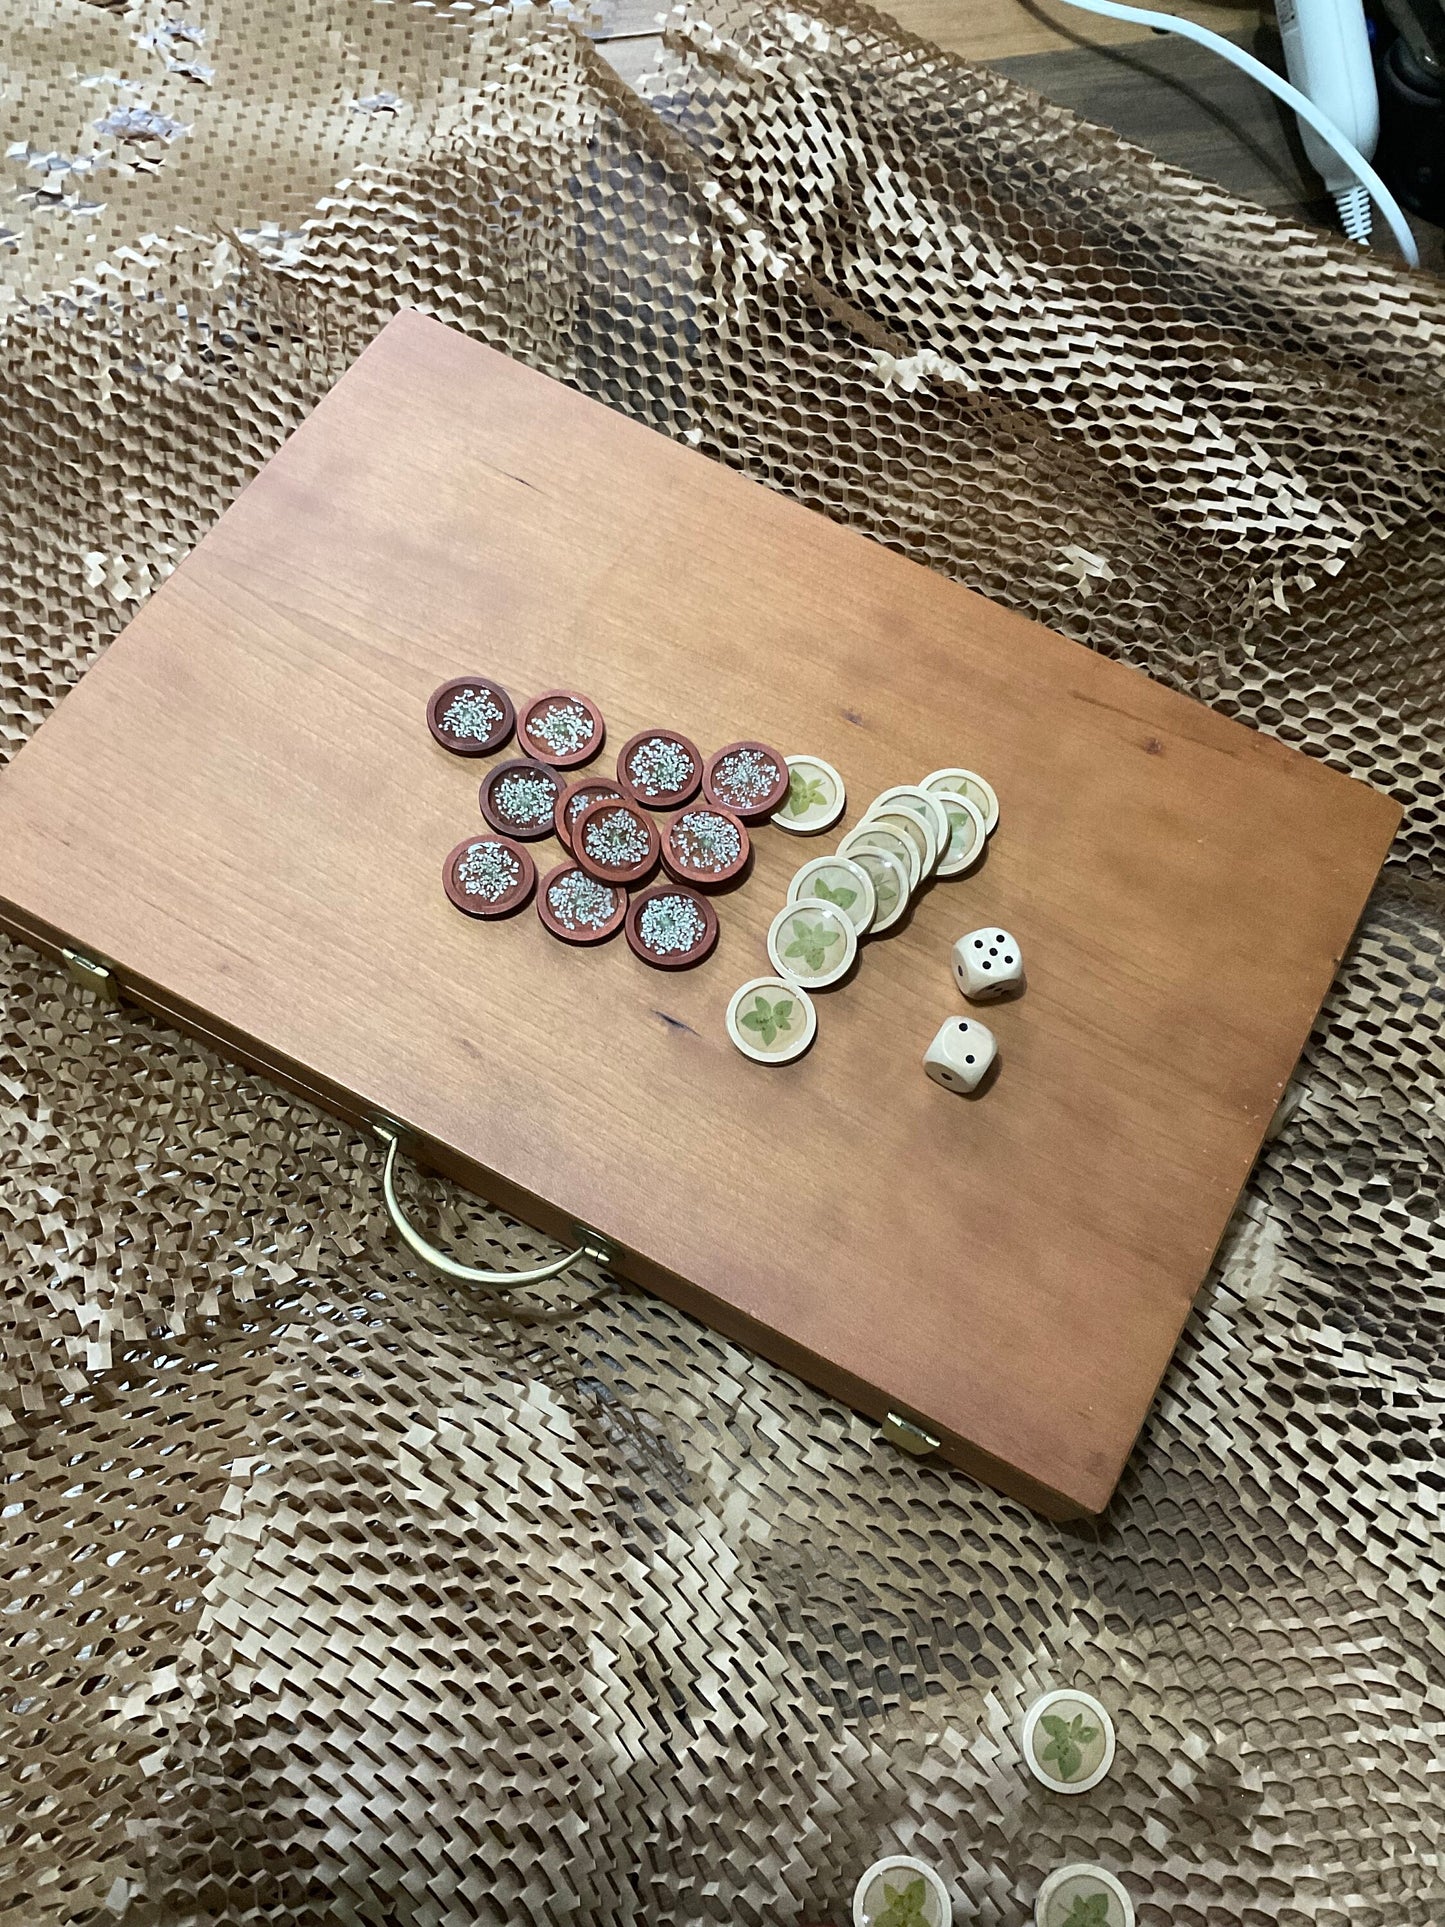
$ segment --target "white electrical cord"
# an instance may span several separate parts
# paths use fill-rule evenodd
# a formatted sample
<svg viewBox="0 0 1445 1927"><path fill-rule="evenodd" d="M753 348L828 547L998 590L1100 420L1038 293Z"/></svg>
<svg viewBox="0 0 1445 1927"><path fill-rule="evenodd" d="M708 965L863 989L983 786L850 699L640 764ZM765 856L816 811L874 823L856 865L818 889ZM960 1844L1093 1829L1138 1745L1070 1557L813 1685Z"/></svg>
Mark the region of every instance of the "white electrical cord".
<svg viewBox="0 0 1445 1927"><path fill-rule="evenodd" d="M1173 33L1208 48L1237 66L1278 97L1308 123L1357 178L1387 222L1409 267L1419 266L1418 249L1403 212L1371 165L1303 93L1252 55L1220 35L1186 18L1118 3L1118 0L1066 0L1066 4L1106 17Z"/></svg>

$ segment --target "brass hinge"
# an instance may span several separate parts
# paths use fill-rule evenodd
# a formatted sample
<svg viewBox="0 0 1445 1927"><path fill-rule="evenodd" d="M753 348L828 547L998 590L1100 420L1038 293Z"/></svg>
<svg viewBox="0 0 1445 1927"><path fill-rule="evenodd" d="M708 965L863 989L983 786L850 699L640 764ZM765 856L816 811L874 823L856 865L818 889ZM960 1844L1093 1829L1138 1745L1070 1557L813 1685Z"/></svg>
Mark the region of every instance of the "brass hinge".
<svg viewBox="0 0 1445 1927"><path fill-rule="evenodd" d="M619 1254L618 1249L611 1241L579 1221L574 1225L574 1234L577 1238L582 1255L604 1269L610 1269L617 1261Z"/></svg>
<svg viewBox="0 0 1445 1927"><path fill-rule="evenodd" d="M916 1424L890 1411L882 1422L880 1428L884 1436L899 1449L915 1457L924 1457L938 1450L941 1441Z"/></svg>
<svg viewBox="0 0 1445 1927"><path fill-rule="evenodd" d="M119 986L112 969L90 956L77 950L62 949L62 957L66 972L72 982L94 994L101 1003L114 1006L120 1003Z"/></svg>

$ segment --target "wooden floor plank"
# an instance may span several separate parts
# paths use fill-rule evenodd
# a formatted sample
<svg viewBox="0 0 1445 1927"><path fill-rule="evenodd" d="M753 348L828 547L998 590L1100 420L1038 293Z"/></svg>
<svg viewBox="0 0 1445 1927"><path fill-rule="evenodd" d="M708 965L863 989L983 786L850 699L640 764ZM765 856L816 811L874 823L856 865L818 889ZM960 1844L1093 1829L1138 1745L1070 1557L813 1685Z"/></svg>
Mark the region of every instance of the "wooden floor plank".
<svg viewBox="0 0 1445 1927"><path fill-rule="evenodd" d="M1086 14L1057 0L896 0L884 10L906 30L950 51L988 63L1022 55L1059 51L1086 45L1124 44L1152 38L1149 30ZM609 39L625 34L656 31L667 10L658 0L593 0L597 17L596 38ZM1171 2L1168 9L1228 34L1252 31L1260 19L1259 0L1191 0L1182 7Z"/></svg>
<svg viewBox="0 0 1445 1927"><path fill-rule="evenodd" d="M1002 60L992 64L1026 86L1175 164L1268 207L1299 206L1319 198L1323 187L1305 160L1290 116L1261 86L1210 51L1173 36L1151 36L1147 41L1121 46L1086 48Z"/></svg>
<svg viewBox="0 0 1445 1927"><path fill-rule="evenodd" d="M1338 235L1338 216L1324 186L1303 152L1294 115L1254 81L1210 51L1173 36L1152 36L1146 41L1123 46L1087 48L989 63L1053 102L1113 131L1186 171L1215 182L1260 205L1300 218ZM1284 68L1277 34L1260 32L1232 36L1278 72ZM1411 221L1424 265L1438 271L1442 261L1442 233L1425 222ZM1382 218L1376 213L1373 245L1394 256L1397 251Z"/></svg>
<svg viewBox="0 0 1445 1927"><path fill-rule="evenodd" d="M1153 38L1148 29L1066 7L1063 0L896 0L884 11L908 32L969 60L996 62L1024 54L1052 54L1080 46L1109 46ZM593 0L593 37L602 41L639 33L657 33L668 10L656 0ZM1257 0L1191 0L1190 6L1169 6L1169 12L1182 13L1219 33L1250 33L1261 15Z"/></svg>
<svg viewBox="0 0 1445 1927"><path fill-rule="evenodd" d="M885 10L905 29L947 50L990 65L1006 58L1092 46L1129 43L1154 38L1150 30L1088 14L1057 0L894 0ZM1252 31L1260 16L1258 0L1246 0L1246 4L1192 0L1181 6L1169 0L1165 9L1227 34Z"/></svg>
<svg viewBox="0 0 1445 1927"><path fill-rule="evenodd" d="M897 0L891 12L905 27L981 64L993 66L1057 104L1063 105L1186 170L1266 207L1292 213L1328 230L1336 229L1334 210L1299 143L1293 116L1256 83L1210 51L1174 36L1152 34L1121 41L1108 38L1112 24L1047 0ZM605 0L612 11L600 51L633 86L656 62L662 45L659 34L620 25L631 17L656 16L656 0ZM1281 67L1277 37L1269 39L1256 28L1258 7L1200 4L1187 8L1188 15L1225 32L1277 68ZM1442 260L1441 231L1414 223L1424 262L1438 270Z"/></svg>

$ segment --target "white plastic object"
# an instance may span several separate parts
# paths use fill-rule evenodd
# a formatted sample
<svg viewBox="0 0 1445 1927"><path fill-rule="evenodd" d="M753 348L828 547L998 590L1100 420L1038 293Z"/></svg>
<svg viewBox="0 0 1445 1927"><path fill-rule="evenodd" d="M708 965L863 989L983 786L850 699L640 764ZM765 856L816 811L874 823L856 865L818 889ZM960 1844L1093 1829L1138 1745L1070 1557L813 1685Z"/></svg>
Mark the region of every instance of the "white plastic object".
<svg viewBox="0 0 1445 1927"><path fill-rule="evenodd" d="M1238 67L1294 110L1302 125L1309 125L1351 170L1385 218L1408 266L1419 267L1419 252L1402 209L1367 160L1305 94L1246 51L1220 35L1184 17L1123 4L1116 0L1065 0L1080 10L1160 31L1174 33L1205 47Z"/></svg>
<svg viewBox="0 0 1445 1927"><path fill-rule="evenodd" d="M1379 135L1379 105L1362 0L1277 0L1276 11L1289 78L1367 160L1373 156ZM1350 167L1303 118L1298 126L1305 151L1337 203L1345 233L1361 244L1370 238L1371 216L1368 196Z"/></svg>
<svg viewBox="0 0 1445 1927"><path fill-rule="evenodd" d="M953 966L955 979L962 994L972 1002L995 1001L1022 988L1025 980L1021 949L1014 937L998 926L984 926L958 939L953 947Z"/></svg>
<svg viewBox="0 0 1445 1927"><path fill-rule="evenodd" d="M945 1088L960 1094L970 1094L977 1090L997 1056L997 1044L992 1032L975 1017L950 1017L940 1027L924 1056L924 1068L930 1078Z"/></svg>

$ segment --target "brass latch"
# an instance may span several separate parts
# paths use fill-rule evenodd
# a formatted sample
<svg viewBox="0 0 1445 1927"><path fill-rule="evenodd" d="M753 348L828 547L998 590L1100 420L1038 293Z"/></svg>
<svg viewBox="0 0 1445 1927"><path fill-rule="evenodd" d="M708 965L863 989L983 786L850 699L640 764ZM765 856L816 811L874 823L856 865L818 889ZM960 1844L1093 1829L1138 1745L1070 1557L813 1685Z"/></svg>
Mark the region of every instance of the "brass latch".
<svg viewBox="0 0 1445 1927"><path fill-rule="evenodd" d="M119 987L112 969L84 953L70 949L63 949L61 953L67 975L72 982L94 994L102 1003L116 1007L120 1001Z"/></svg>
<svg viewBox="0 0 1445 1927"><path fill-rule="evenodd" d="M880 1425L884 1436L899 1449L915 1457L925 1457L939 1449L940 1440L912 1422L890 1411Z"/></svg>

